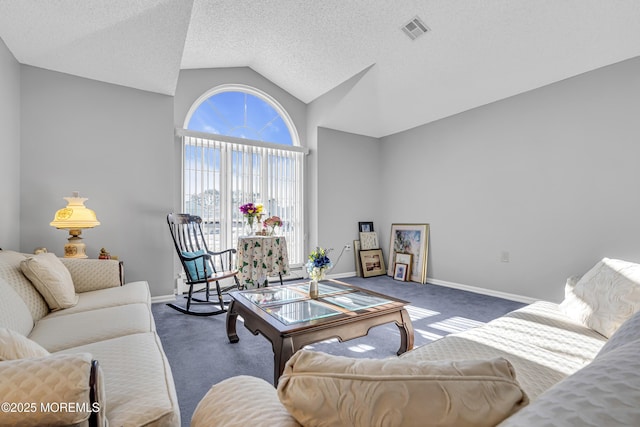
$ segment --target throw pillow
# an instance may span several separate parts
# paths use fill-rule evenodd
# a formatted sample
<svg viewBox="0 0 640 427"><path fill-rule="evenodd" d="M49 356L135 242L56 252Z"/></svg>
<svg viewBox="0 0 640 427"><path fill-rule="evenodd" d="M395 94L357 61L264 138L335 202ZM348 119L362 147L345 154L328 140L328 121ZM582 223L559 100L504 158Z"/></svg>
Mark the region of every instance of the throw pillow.
<svg viewBox="0 0 640 427"><path fill-rule="evenodd" d="M75 292L72 278L68 270L55 254L51 253L41 253L21 261L21 268L26 277L30 280L36 289L41 293L51 310L57 310L71 307L76 305L78 301L78 297Z"/></svg>
<svg viewBox="0 0 640 427"><path fill-rule="evenodd" d="M563 311L569 316L608 338L629 318L640 309L640 264L614 259L605 258L599 262L578 281L572 291L567 288L567 296L560 306Z"/></svg>
<svg viewBox="0 0 640 427"><path fill-rule="evenodd" d="M30 333L34 325L34 320L29 309L23 300L10 284L0 277L0 327L5 327L16 331L26 336Z"/></svg>
<svg viewBox="0 0 640 427"><path fill-rule="evenodd" d="M205 258L204 257L189 261L184 261L188 271L187 273L191 280L197 280L205 278ZM182 254L185 257L195 257L206 254L204 250L199 250L194 252L183 251Z"/></svg>
<svg viewBox="0 0 640 427"><path fill-rule="evenodd" d="M358 426L386 425L401 426L494 426L528 403L528 398L517 382L512 365L504 358L481 361L430 361L418 362L395 358L381 360L367 359L357 359L304 350L296 352L287 363L278 384L277 391L281 402L299 423L307 427L343 425Z"/></svg>
<svg viewBox="0 0 640 427"><path fill-rule="evenodd" d="M5 328L0 328L0 361L22 359L26 358L43 357L48 356L50 353L34 341L12 330Z"/></svg>

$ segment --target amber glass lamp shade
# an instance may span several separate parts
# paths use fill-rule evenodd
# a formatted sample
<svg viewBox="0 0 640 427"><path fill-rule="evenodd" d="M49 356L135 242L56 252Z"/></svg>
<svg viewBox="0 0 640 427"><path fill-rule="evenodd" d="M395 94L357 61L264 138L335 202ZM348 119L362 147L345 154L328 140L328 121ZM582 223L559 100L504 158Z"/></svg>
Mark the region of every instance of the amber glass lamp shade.
<svg viewBox="0 0 640 427"><path fill-rule="evenodd" d="M63 197L67 202L67 206L57 211L50 225L59 229L68 229L70 236L64 249L66 258L87 258L85 251L86 247L80 236L83 228L92 228L101 224L98 220L94 211L85 207L84 202L89 199L79 197L79 192L73 192L73 197Z"/></svg>

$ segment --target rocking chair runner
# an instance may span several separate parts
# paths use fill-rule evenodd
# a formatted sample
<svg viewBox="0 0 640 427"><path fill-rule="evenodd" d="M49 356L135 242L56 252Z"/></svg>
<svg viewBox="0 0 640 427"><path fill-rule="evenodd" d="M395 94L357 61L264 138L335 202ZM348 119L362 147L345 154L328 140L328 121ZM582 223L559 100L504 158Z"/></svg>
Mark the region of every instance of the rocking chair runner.
<svg viewBox="0 0 640 427"><path fill-rule="evenodd" d="M187 277L186 284L190 287L186 298L186 308L173 303L167 305L183 313L192 315L207 316L221 314L226 312L223 294L233 288L242 289L237 276L238 272L234 262L236 249L229 249L218 252L212 252L208 250L202 230L202 219L198 216L187 214L178 214L172 213L167 215L167 220L177 253ZM208 304L220 304L220 310L202 312L191 310L191 303ZM218 301L210 301L210 285L213 281ZM228 278L233 278L234 284L221 288L220 281ZM205 292L205 299L194 298L194 293ZM198 285L204 285L202 289L194 290Z"/></svg>

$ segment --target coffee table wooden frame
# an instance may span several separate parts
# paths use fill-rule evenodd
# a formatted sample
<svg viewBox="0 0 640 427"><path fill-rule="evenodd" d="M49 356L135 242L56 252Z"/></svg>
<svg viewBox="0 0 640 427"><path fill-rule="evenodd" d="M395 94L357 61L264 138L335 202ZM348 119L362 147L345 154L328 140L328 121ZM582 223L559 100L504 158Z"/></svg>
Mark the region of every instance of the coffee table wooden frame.
<svg viewBox="0 0 640 427"><path fill-rule="evenodd" d="M389 300L387 304L355 311L351 311L334 305L332 307L341 311L338 315L287 325L241 295L244 291L235 291L228 293L232 298L226 317L226 329L230 343L237 343L239 338L236 332L236 321L238 316L243 317L245 327L255 335L261 334L271 342L274 354L274 385L276 385L289 358L297 351L306 345L332 338L336 338L341 342L367 335L372 327L394 322L399 329L401 342L398 355L412 349L414 344L414 333L411 321L405 307L408 302L335 280L328 281L346 286L365 293Z"/></svg>

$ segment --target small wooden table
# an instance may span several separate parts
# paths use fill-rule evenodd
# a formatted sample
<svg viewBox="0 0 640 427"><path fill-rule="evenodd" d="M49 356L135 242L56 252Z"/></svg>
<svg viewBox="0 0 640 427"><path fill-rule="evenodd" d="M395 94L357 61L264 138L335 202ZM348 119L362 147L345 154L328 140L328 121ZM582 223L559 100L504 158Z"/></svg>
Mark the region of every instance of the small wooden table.
<svg viewBox="0 0 640 427"><path fill-rule="evenodd" d="M239 339L236 330L236 320L239 315L243 317L245 327L255 335L260 333L271 342L274 354L274 385L276 385L289 358L297 351L306 345L336 337L341 342L366 335L372 327L388 323L395 322L400 332L401 343L397 354L399 355L413 348L414 334L410 318L405 308L408 302L351 285L333 280L319 282L319 297L313 300L308 297L309 282L299 284L230 292L232 299L227 313L226 324L227 334L231 343L237 343Z"/></svg>

